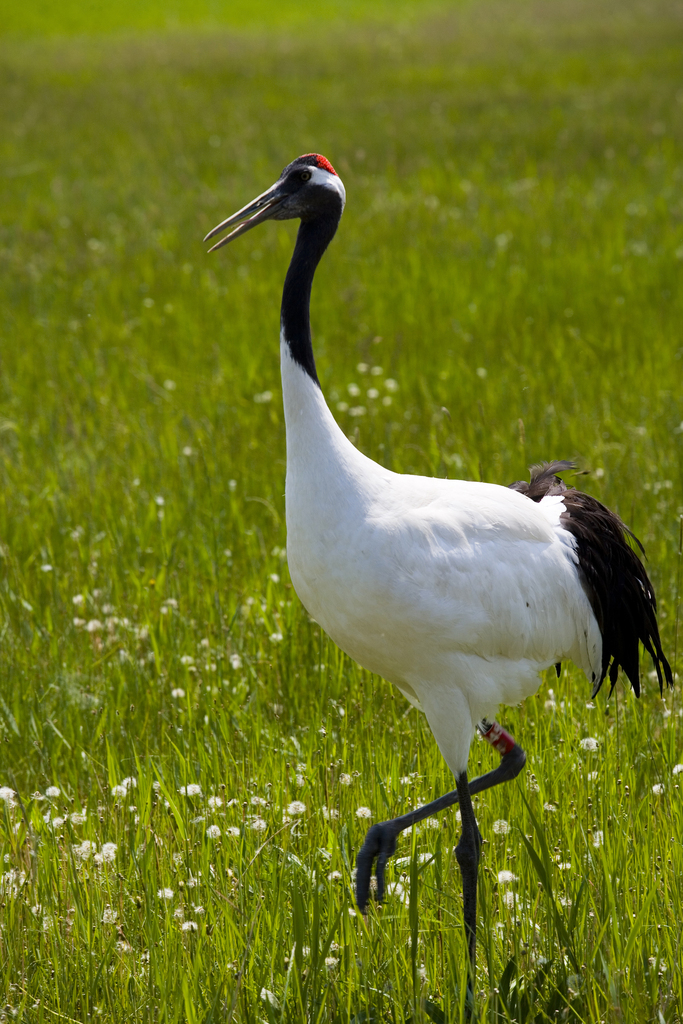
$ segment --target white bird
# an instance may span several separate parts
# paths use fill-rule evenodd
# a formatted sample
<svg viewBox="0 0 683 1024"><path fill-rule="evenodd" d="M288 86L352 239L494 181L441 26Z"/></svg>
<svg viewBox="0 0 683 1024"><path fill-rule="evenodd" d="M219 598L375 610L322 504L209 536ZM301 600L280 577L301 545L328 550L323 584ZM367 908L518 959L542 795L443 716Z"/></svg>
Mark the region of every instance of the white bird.
<svg viewBox="0 0 683 1024"><path fill-rule="evenodd" d="M533 468L531 484L502 485L397 474L379 465L358 451L339 427L325 401L315 369L308 308L315 269L337 229L345 204L345 188L329 161L317 153L296 158L266 192L212 230L206 238L237 225L211 252L268 219L301 221L282 296L280 349L287 450L286 498L287 554L292 581L306 609L342 650L367 669L394 683L409 701L424 712L441 751L456 778L456 790L414 812L373 826L357 859L357 902L365 910L375 857L379 900L383 894L385 865L401 830L458 801L463 831L456 852L463 879L465 925L470 955L470 995L475 971L477 874L481 839L472 808L471 795L516 775L525 763L525 753L492 718L500 704L515 705L538 689L540 672L568 658L578 665L592 682L594 696L608 671L613 687L620 664L639 695L639 640L652 656L662 691L663 675L672 686L672 672L659 643L654 592L642 564L625 538L628 532L618 516L587 495L567 487L554 473L573 467L566 461ZM502 753L499 767L468 783L467 762L475 727Z"/></svg>

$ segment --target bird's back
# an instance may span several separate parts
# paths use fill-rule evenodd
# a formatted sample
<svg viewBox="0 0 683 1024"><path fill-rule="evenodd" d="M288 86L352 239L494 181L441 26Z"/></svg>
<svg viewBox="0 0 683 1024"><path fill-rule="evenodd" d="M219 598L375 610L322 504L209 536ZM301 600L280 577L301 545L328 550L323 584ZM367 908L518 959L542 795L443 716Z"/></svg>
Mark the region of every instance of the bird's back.
<svg viewBox="0 0 683 1024"><path fill-rule="evenodd" d="M320 487L315 518L308 506L300 531L293 502L288 504L289 558L293 581L304 604L340 647L362 664L398 684L409 683L413 689L447 677L455 684L464 667L472 673L471 659L479 659L501 679L493 703L515 702L537 687L537 670L569 657L592 676L601 660L600 632L579 577L573 537L558 526L556 512L498 485L393 474L360 456L351 481L337 489ZM519 671L528 682L520 694Z"/></svg>

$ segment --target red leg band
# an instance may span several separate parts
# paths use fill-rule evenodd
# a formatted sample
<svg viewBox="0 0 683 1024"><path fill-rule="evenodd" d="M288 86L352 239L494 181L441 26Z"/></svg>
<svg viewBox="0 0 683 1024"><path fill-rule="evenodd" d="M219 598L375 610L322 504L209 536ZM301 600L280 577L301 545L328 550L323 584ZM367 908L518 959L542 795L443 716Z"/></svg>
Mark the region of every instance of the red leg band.
<svg viewBox="0 0 683 1024"><path fill-rule="evenodd" d="M508 753L515 745L515 740L511 735L496 722L490 723L486 722L487 728L483 728L483 722L478 727L485 740L491 744L501 757Z"/></svg>

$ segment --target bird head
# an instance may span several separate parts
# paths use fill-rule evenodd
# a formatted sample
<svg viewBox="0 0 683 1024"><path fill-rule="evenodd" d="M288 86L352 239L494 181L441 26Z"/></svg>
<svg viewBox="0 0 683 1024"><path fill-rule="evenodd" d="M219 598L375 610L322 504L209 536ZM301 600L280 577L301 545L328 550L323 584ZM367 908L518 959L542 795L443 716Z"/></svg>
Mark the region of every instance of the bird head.
<svg viewBox="0 0 683 1024"><path fill-rule="evenodd" d="M320 154L307 154L297 158L286 167L272 186L243 208L222 222L206 235L205 241L233 225L238 225L231 232L208 251L214 251L268 219L283 220L288 219L313 220L332 213L338 221L345 203L345 191L343 183L328 160Z"/></svg>

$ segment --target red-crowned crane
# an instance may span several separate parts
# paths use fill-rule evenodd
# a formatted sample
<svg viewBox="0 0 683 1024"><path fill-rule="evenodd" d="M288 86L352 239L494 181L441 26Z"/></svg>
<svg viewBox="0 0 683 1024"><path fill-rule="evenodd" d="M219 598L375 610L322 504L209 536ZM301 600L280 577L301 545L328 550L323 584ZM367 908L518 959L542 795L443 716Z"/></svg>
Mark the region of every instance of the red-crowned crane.
<svg viewBox="0 0 683 1024"><path fill-rule="evenodd" d="M337 424L325 401L316 372L308 315L314 271L337 229L345 204L345 187L327 158L309 153L291 162L268 190L208 233L207 238L238 224L211 252L268 219L301 221L282 296L280 346L287 453L286 496L287 550L291 579L304 606L341 649L367 669L393 682L411 703L424 711L437 743L456 779L456 790L412 812L371 827L357 859L356 899L364 911L376 859L377 899L383 899L385 866L403 829L459 801L463 831L456 850L463 881L464 917L471 967L468 986L471 999L475 973L477 877L481 840L470 796L516 776L526 761L524 751L492 718L499 704L515 705L539 688L539 672L570 658L589 676L594 696L608 673L613 688L620 665L639 696L639 641L653 658L661 693L664 679L673 686L671 669L659 642L654 591L642 564L626 539L630 534L618 516L591 497L565 485L555 474L573 467L565 461L532 468L531 482L510 486L396 474L359 453ZM501 753L500 765L470 782L467 775L468 755L475 728Z"/></svg>

